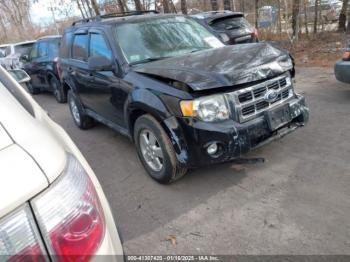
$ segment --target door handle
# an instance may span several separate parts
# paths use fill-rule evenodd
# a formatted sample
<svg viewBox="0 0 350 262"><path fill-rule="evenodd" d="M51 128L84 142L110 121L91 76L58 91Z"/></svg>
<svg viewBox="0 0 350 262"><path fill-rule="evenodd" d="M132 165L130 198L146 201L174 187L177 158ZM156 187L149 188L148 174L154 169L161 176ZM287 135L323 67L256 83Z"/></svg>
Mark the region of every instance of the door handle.
<svg viewBox="0 0 350 262"><path fill-rule="evenodd" d="M94 82L95 81L95 77L94 74L91 73L87 75L87 80L90 82Z"/></svg>

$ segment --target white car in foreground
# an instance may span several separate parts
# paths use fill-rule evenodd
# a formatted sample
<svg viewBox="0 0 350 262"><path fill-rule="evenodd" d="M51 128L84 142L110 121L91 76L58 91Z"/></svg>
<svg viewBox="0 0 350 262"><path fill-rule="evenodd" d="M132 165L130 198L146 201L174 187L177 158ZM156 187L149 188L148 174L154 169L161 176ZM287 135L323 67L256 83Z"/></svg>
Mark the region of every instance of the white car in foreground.
<svg viewBox="0 0 350 262"><path fill-rule="evenodd" d="M123 255L122 247L109 205L100 185L90 166L64 130L50 119L49 117L12 77L0 66L0 260L20 261L26 255L26 261L58 260L63 261L86 261L98 255L110 255L107 260L123 260Z"/></svg>

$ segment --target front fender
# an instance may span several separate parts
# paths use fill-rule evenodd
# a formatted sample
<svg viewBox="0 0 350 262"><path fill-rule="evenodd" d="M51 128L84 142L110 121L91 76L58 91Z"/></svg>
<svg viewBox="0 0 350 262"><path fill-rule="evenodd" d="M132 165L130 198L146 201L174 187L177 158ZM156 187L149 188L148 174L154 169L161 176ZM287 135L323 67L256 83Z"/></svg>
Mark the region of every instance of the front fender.
<svg viewBox="0 0 350 262"><path fill-rule="evenodd" d="M182 166L187 166L189 160L189 156L185 139L181 127L176 118L167 107L159 97L152 92L148 90L144 89L138 89L133 92L129 97L128 102L124 111L127 115L125 117L127 120L127 125L131 135L133 129L132 116L134 112L142 112L150 114L158 120L164 129L168 136L174 148L176 155L177 159Z"/></svg>
<svg viewBox="0 0 350 262"><path fill-rule="evenodd" d="M176 156L179 163L185 167L187 167L190 161L189 160L189 154L186 141L183 135L183 130L182 130L180 125L177 120L176 117L173 116L166 119L162 122L162 125L168 135L175 150Z"/></svg>
<svg viewBox="0 0 350 262"><path fill-rule="evenodd" d="M133 113L135 111L141 110L154 116L157 120L162 121L167 118L171 116L171 115L168 109L158 96L157 96L152 92L146 89L138 89L130 94L125 105L124 111L126 115L124 116L127 121L127 126L131 129L130 117Z"/></svg>

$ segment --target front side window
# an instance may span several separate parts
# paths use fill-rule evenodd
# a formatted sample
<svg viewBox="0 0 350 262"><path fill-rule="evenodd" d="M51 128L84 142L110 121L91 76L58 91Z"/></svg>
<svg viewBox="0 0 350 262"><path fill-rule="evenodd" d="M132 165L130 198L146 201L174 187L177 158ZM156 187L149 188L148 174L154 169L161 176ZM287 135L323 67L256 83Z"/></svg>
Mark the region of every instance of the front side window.
<svg viewBox="0 0 350 262"><path fill-rule="evenodd" d="M86 34L83 34L79 35L75 35L73 42L72 51L72 58L77 60L86 61L87 61L88 53L88 47L87 49L88 41L88 35Z"/></svg>
<svg viewBox="0 0 350 262"><path fill-rule="evenodd" d="M110 60L112 60L112 52L102 34L93 33L91 34L90 43L90 57L95 56L102 56Z"/></svg>
<svg viewBox="0 0 350 262"><path fill-rule="evenodd" d="M166 18L153 18L148 20L131 22L116 25L116 36L120 46L127 61L131 64L136 64L158 59L183 55L196 51L224 46L219 40L202 26L190 18L178 16Z"/></svg>

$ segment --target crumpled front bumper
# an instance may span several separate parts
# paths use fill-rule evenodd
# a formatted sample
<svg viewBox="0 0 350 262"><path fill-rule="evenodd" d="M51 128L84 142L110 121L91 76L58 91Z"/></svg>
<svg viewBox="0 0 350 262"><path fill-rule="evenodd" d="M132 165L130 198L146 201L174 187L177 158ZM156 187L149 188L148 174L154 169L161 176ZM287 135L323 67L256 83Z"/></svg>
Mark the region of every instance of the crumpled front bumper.
<svg viewBox="0 0 350 262"><path fill-rule="evenodd" d="M180 162L187 167L198 167L218 163L226 162L240 157L248 152L275 140L279 139L305 125L309 119L309 110L305 103L304 97L297 95L283 105L289 104L289 112L291 120L276 130L271 130L266 116L263 115L244 123L239 123L232 120L228 120L224 122L216 123L208 123L186 118L177 118L179 125L171 134L173 143L178 143L175 148ZM214 156L210 156L207 152L208 146L215 141L219 146L219 152Z"/></svg>

